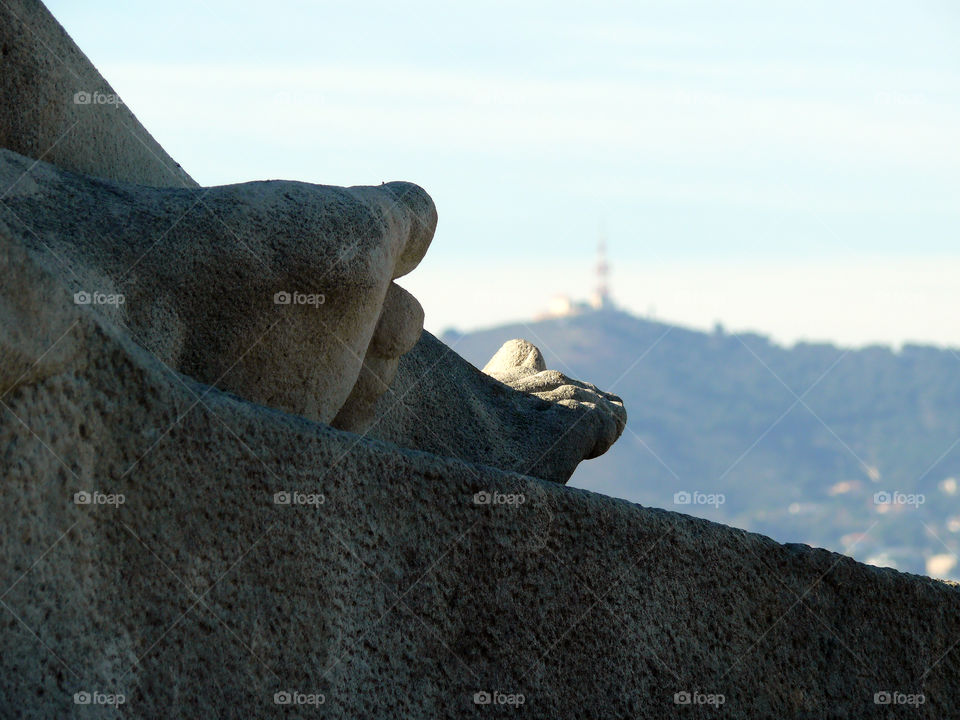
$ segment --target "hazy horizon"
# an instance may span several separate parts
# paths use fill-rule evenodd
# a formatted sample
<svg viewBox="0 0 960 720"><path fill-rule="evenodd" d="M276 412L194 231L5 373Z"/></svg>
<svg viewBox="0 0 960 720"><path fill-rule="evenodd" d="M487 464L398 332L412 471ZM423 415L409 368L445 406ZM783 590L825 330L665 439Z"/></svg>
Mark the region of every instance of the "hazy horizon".
<svg viewBox="0 0 960 720"><path fill-rule="evenodd" d="M945 348L960 348L960 328L943 323L960 271L960 260L950 258L928 264L876 259L868 269L853 260L825 268L797 267L787 270L755 265L733 274L720 267L689 263L616 272L611 283L611 297L616 308L640 317L675 326L710 332L719 324L729 332L762 334L787 347L799 342L825 342L849 348L883 345L896 349L906 344L930 345ZM524 324L548 316L550 299L561 296L574 301L588 301L597 282L591 273L582 278L574 271L568 274L566 284L557 283L552 295L528 281L511 284L512 292L493 304L493 312L476 312L458 317L453 311L442 312L444 292L460 291L457 278L446 278L432 283L417 283L414 275L398 281L413 292L428 309L424 327L437 336L447 331L470 332L510 324ZM844 292L851 274L861 274L860 291L842 307L830 302ZM755 301L775 282L783 293L781 302L772 306ZM492 305L476 297L477 307L490 311ZM918 296L931 306L918 309ZM915 304L903 303L904 296L913 297ZM899 294L889 292L893 284L899 285ZM634 279L637 286L619 288ZM500 270L501 276L509 277L511 272ZM525 269L516 275L529 275Z"/></svg>
<svg viewBox="0 0 960 720"><path fill-rule="evenodd" d="M402 281L424 304L428 330L470 329L532 318L558 293L584 299L592 290L595 245L602 230L609 240L614 299L632 312L702 329L717 323L767 334L784 343L804 339L849 345L923 343L960 347L960 325L947 314L960 298L954 278L960 277L960 183L960 49L953 40L960 29L960 8L944 2L771 5L762 2L598 3L587 14L574 3L484 3L461 6L370 2L363 14L343 5L279 0L268 7L253 3L52 2L51 10L157 140L204 186L276 177L345 186L405 178L426 187L438 205L441 224L423 265Z"/></svg>

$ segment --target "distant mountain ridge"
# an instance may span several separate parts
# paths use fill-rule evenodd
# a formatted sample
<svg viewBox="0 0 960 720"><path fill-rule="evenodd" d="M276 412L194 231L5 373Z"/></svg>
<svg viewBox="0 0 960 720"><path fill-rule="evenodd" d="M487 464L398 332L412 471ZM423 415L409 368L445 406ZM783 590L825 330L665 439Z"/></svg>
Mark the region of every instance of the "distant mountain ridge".
<svg viewBox="0 0 960 720"><path fill-rule="evenodd" d="M957 578L960 542L960 352L908 344L898 352L879 346L850 350L827 344L802 343L785 348L758 334L695 331L609 309L464 333L448 330L441 339L480 368L505 341L520 336L540 347L550 367L622 396L628 412L627 431L607 455L581 465L571 483L647 505L679 510L770 535L783 542L804 542L851 554L859 559L914 572Z"/></svg>

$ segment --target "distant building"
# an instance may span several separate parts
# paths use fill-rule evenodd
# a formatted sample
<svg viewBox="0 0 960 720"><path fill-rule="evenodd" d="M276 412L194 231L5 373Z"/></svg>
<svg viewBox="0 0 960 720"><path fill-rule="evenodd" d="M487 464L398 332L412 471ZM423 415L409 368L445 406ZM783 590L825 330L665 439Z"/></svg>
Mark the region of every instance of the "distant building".
<svg viewBox="0 0 960 720"><path fill-rule="evenodd" d="M588 312L617 309L611 298L609 287L609 280L610 266L607 260L607 251L605 238L601 235L597 248L598 258L595 268L597 284L591 296L588 301L576 300L567 295L555 295L550 301L546 310L536 315L535 320L541 320L550 318L580 315Z"/></svg>
<svg viewBox="0 0 960 720"><path fill-rule="evenodd" d="M590 303L574 300L568 296L564 295L557 295L552 297L546 310L535 315L535 320L540 320L558 317L564 317L578 315L591 311L594 309Z"/></svg>

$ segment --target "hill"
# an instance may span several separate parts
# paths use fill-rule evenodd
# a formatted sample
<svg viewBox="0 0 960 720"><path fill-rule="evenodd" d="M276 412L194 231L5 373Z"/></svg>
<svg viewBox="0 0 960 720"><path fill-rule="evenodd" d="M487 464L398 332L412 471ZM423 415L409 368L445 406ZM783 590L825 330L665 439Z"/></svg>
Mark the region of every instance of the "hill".
<svg viewBox="0 0 960 720"><path fill-rule="evenodd" d="M879 346L853 350L820 343L783 347L758 334L694 331L608 309L467 333L445 332L442 339L480 368L506 340L520 336L539 346L551 367L622 396L629 414L625 434L607 455L581 465L571 481L574 485L648 505L677 510L770 535L783 542L802 542L844 552L871 563L948 578L960 575L956 559L960 546L960 356L954 350L908 345L897 351Z"/></svg>

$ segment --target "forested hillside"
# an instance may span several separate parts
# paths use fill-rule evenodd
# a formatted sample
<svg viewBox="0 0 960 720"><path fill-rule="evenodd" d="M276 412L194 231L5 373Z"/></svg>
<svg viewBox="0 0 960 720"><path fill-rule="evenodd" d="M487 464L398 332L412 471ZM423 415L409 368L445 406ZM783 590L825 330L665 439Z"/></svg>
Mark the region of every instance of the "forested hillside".
<svg viewBox="0 0 960 720"><path fill-rule="evenodd" d="M906 346L897 352L883 346L849 350L822 343L782 347L759 335L693 331L612 311L595 311L572 316L506 326L465 334L448 331L442 339L480 368L505 340L521 336L541 348L549 366L622 396L630 418L622 438L606 456L580 465L572 484L635 501L713 519L771 535L781 541L807 543L845 552L860 559L909 571L951 577L960 575L955 556L960 547L960 352L930 347Z"/></svg>

